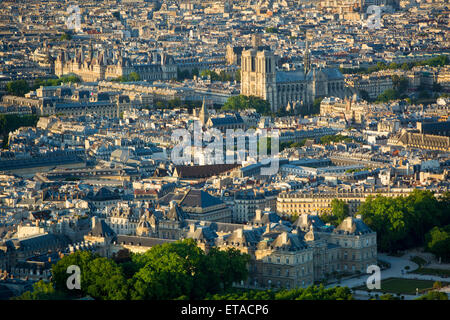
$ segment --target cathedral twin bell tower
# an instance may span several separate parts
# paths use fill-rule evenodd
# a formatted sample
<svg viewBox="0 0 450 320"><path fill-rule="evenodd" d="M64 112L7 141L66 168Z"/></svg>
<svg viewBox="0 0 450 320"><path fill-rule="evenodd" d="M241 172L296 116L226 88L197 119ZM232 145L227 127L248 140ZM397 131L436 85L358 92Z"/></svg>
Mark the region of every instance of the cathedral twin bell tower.
<svg viewBox="0 0 450 320"><path fill-rule="evenodd" d="M303 59L304 65L303 70L284 71L280 70L276 71L276 58L273 52L260 46L255 44L258 41L253 41L253 48L242 52L241 63L241 94L249 96L256 96L266 100L270 103L272 112L276 112L281 109L298 111L302 108L311 108L315 98L329 96L344 97L346 93L345 80L342 74L339 70L331 68L319 69L312 68L311 58L311 54L309 46L311 35L307 38L305 51Z"/></svg>
<svg viewBox="0 0 450 320"><path fill-rule="evenodd" d="M266 50L258 51L255 47L242 52L241 65L241 94L251 96L257 96L266 100L270 103L272 110L275 111L277 104L276 75L276 61L273 52Z"/></svg>

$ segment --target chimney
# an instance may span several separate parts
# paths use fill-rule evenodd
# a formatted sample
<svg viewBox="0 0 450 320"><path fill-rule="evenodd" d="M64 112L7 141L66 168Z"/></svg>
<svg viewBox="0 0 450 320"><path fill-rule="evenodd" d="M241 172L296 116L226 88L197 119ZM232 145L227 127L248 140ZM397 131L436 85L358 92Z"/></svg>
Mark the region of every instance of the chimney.
<svg viewBox="0 0 450 320"><path fill-rule="evenodd" d="M191 224L189 227L189 231L190 233L194 233L196 229L195 223Z"/></svg>
<svg viewBox="0 0 450 320"><path fill-rule="evenodd" d="M258 210L255 210L256 215L255 219L256 217L256 220L261 220L262 216L262 211L260 209L256 209Z"/></svg>
<svg viewBox="0 0 450 320"><path fill-rule="evenodd" d="M288 242L288 236L287 232L283 232L281 236L282 236L282 243L285 244Z"/></svg>
<svg viewBox="0 0 450 320"><path fill-rule="evenodd" d="M242 238L243 236L243 229L238 229L236 230L237 236L237 237Z"/></svg>
<svg viewBox="0 0 450 320"><path fill-rule="evenodd" d="M351 217L347 217L346 220L347 218L347 225L349 229L350 227L351 229L352 225L353 222Z"/></svg>

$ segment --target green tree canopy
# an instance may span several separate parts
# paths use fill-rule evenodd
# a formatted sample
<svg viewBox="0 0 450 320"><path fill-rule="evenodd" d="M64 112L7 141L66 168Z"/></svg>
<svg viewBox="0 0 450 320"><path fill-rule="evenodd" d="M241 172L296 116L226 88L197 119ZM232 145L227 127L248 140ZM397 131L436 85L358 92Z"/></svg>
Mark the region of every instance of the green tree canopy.
<svg viewBox="0 0 450 320"><path fill-rule="evenodd" d="M443 228L435 227L428 232L426 236L426 249L430 252L441 258L446 262L450 261L450 225Z"/></svg>
<svg viewBox="0 0 450 320"><path fill-rule="evenodd" d="M52 267L52 284L42 284L20 297L25 299L39 299L43 297L56 298L64 297L77 298L87 295L99 300L152 299L202 299L208 294L215 294L231 289L233 283L247 280L249 256L241 253L235 249L220 250L213 247L207 254L197 246L195 240L188 239L155 246L143 254L132 253L122 250L115 254L112 259L102 257L87 251L79 251L64 257ZM67 285L67 279L72 275L67 273L68 266L77 265L80 269L80 289L68 290Z"/></svg>
<svg viewBox="0 0 450 320"><path fill-rule="evenodd" d="M450 216L448 209L449 199L447 195L438 200L431 191L415 190L407 197L396 197L396 198L380 196L372 197L368 197L364 203L360 206L358 211L362 216L365 223L375 231L377 232L378 247L381 251L388 252L393 252L425 244L425 234L435 226L443 226L449 224Z"/></svg>
<svg viewBox="0 0 450 320"><path fill-rule="evenodd" d="M26 80L14 80L16 81L11 81L6 84L6 88L8 92L12 95L18 96L22 96L22 97L31 90L30 86Z"/></svg>
<svg viewBox="0 0 450 320"><path fill-rule="evenodd" d="M252 108L256 109L257 112L263 115L270 115L272 114L269 102L265 100L255 96L237 95L239 96L232 96L228 98L221 110L224 111L239 111Z"/></svg>

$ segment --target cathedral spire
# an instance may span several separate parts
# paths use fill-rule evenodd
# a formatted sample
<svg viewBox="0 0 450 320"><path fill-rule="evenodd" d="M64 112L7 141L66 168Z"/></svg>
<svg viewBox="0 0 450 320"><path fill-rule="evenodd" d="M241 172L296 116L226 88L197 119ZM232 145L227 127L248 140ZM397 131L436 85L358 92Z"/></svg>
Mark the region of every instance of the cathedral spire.
<svg viewBox="0 0 450 320"><path fill-rule="evenodd" d="M207 122L209 117L207 109L206 110L205 98L203 98L203 101L201 110L199 116L200 122L201 120L202 125L206 125L206 121Z"/></svg>
<svg viewBox="0 0 450 320"><path fill-rule="evenodd" d="M305 52L303 60L304 64L304 71L305 75L308 74L311 69L311 56L309 46L309 42L310 41L306 40L306 45Z"/></svg>

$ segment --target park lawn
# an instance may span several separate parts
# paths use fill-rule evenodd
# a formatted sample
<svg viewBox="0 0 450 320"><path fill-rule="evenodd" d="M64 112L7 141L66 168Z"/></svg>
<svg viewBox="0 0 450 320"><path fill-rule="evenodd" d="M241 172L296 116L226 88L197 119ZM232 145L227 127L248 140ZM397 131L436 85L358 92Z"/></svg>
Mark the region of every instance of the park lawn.
<svg viewBox="0 0 450 320"><path fill-rule="evenodd" d="M420 293L426 290L432 288L435 281L429 280L404 279L404 278L389 278L381 281L381 289L374 289L373 291L385 292L389 293L408 294L412 295L416 294L416 288L418 288ZM367 286L361 286L354 289L363 290L367 290ZM449 283L445 282L441 284L444 286Z"/></svg>
<svg viewBox="0 0 450 320"><path fill-rule="evenodd" d="M423 268L422 268L422 267L415 270L410 272L410 273L428 275L434 275L444 277L450 277L450 270L444 269Z"/></svg>

